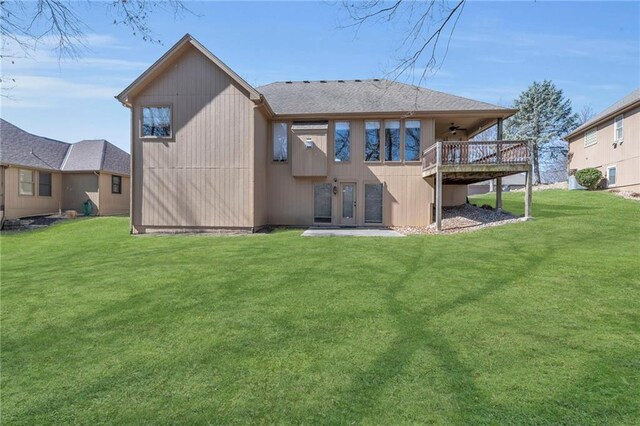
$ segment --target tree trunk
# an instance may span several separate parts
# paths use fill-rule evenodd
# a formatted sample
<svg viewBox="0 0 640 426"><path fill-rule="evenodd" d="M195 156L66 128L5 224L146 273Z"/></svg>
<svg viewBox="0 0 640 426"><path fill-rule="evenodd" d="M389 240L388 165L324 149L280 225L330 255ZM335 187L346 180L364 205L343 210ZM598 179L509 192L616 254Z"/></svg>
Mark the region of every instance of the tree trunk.
<svg viewBox="0 0 640 426"><path fill-rule="evenodd" d="M539 160L539 148L537 143L533 143L533 157L534 165L533 163L534 175L534 184L540 184L541 182Z"/></svg>

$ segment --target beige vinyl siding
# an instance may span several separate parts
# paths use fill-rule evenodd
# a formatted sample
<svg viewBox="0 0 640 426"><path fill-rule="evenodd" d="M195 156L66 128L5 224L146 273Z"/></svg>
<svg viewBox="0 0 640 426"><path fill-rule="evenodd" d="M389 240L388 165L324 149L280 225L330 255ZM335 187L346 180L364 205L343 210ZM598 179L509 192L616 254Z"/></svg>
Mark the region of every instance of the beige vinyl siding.
<svg viewBox="0 0 640 426"><path fill-rule="evenodd" d="M96 215L101 213L99 209L100 203L99 182L99 178L96 173L91 172L87 173L65 173L62 177L62 181L64 189L62 196L62 210L74 210L80 213L83 212L83 203L88 200L92 200L92 214Z"/></svg>
<svg viewBox="0 0 640 426"><path fill-rule="evenodd" d="M261 108L257 107L254 110L254 174L253 178L254 196L254 227L260 227L268 224L267 213L267 162L270 161L269 153L269 140L270 128L268 120Z"/></svg>
<svg viewBox="0 0 640 426"><path fill-rule="evenodd" d="M132 100L133 122L132 159L133 163L133 214L132 219L134 230L143 231L147 227L165 228L180 227L253 227L253 132L253 103L244 89L195 48L190 48ZM140 139L140 108L145 105L170 105L172 109L172 139L152 141Z"/></svg>
<svg viewBox="0 0 640 426"><path fill-rule="evenodd" d="M51 172L52 191L51 196L39 196L38 191L38 181L39 175L37 170L20 167L6 167L4 175L4 190L5 219L12 219L29 216L57 213L61 204L61 198L62 178L61 173ZM34 195L19 195L19 169L26 170L32 170L34 178Z"/></svg>
<svg viewBox="0 0 640 426"><path fill-rule="evenodd" d="M292 175L295 177L318 177L327 176L327 165L328 161L327 150L327 130L294 129L289 131L291 151L290 155L292 160ZM313 147L309 149L306 146L307 139L313 141Z"/></svg>
<svg viewBox="0 0 640 426"><path fill-rule="evenodd" d="M126 176L121 175L121 194L116 194L112 193L112 174L101 172L99 178L99 210L101 216L118 215L126 215L129 213L130 193L130 178Z"/></svg>
<svg viewBox="0 0 640 426"><path fill-rule="evenodd" d="M614 115L597 126L597 143L590 146L584 147L584 132L576 135L570 139L569 150L572 156L569 168L577 170L589 167L599 168L605 176L607 167L616 165L616 188L640 191L640 105L624 112L623 125L623 142L614 145Z"/></svg>
<svg viewBox="0 0 640 426"><path fill-rule="evenodd" d="M328 182L335 184L342 182L355 182L357 186L356 217L356 225L364 225L364 183L383 183L383 225L428 225L431 221L431 215L433 195L431 187L422 177L421 164L414 162L406 164L395 162L391 164L364 162L364 119L351 119L336 119L336 121L350 121L351 141L351 161L342 163L331 161L334 157L334 121L330 121L327 133L326 151L327 163L327 177L313 178L296 178L292 176L290 165L268 162L268 219L270 224L279 225L309 225L313 223L313 184L320 182ZM421 150L435 143L435 129L434 120L429 118L421 118ZM340 208L340 196L332 196L333 225L339 225Z"/></svg>

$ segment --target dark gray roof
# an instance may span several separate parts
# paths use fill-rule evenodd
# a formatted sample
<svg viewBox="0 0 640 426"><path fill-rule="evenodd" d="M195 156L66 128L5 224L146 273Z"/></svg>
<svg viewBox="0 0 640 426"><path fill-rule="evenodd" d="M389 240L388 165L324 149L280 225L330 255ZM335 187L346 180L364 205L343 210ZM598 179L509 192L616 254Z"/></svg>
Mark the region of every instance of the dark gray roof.
<svg viewBox="0 0 640 426"><path fill-rule="evenodd" d="M104 171L122 174L129 174L129 154L123 151L106 140L84 140L79 142L72 144L69 150L61 168L64 171Z"/></svg>
<svg viewBox="0 0 640 426"><path fill-rule="evenodd" d="M59 170L64 159L70 144L56 140L31 134L0 118L0 163L43 169Z"/></svg>
<svg viewBox="0 0 640 426"><path fill-rule="evenodd" d="M130 158L129 154L105 140L86 140L71 144L31 134L0 118L0 163L43 169L66 171L105 171L113 173L129 175Z"/></svg>
<svg viewBox="0 0 640 426"><path fill-rule="evenodd" d="M597 123L613 115L631 105L639 101L640 101L640 88L637 88L627 95L610 106L594 117L578 127L566 136L565 139L575 135Z"/></svg>
<svg viewBox="0 0 640 426"><path fill-rule="evenodd" d="M467 111L498 110L511 111L506 108L420 87L382 79L352 80L293 82L277 82L256 88L263 95L276 114L310 114L407 112L418 111L430 112L437 111Z"/></svg>

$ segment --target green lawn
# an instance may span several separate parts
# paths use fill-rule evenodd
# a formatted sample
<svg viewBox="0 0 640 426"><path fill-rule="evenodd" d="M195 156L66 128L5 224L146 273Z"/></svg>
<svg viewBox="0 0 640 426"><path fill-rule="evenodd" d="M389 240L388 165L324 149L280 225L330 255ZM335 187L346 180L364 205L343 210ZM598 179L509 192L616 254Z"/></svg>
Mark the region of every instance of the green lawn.
<svg viewBox="0 0 640 426"><path fill-rule="evenodd" d="M129 236L127 218L101 218L71 221L47 229L1 236L1 419L3 424L94 423L138 424L193 423L397 424L401 423L472 424L640 424L640 203L604 193L548 191L533 194L535 220L466 234L388 238L301 238L296 230L249 236ZM504 195L505 210L523 213L523 193ZM490 202L491 197L479 197L477 202Z"/></svg>

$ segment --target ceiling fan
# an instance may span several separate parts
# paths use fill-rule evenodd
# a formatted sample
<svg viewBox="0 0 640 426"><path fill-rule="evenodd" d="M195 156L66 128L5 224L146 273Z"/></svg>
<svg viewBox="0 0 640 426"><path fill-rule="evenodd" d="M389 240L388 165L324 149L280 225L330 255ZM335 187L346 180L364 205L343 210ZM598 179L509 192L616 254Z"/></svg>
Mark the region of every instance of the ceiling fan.
<svg viewBox="0 0 640 426"><path fill-rule="evenodd" d="M467 131L467 129L466 128L462 128L459 126L457 126L452 122L450 127L449 128L450 133L453 135L455 135L458 130L463 131Z"/></svg>

